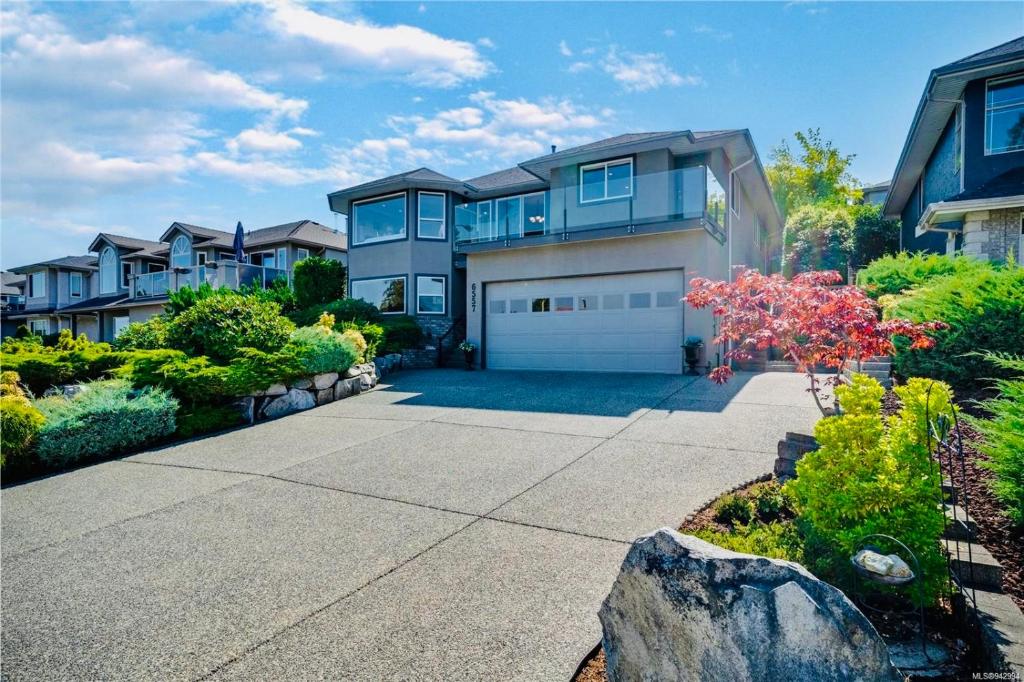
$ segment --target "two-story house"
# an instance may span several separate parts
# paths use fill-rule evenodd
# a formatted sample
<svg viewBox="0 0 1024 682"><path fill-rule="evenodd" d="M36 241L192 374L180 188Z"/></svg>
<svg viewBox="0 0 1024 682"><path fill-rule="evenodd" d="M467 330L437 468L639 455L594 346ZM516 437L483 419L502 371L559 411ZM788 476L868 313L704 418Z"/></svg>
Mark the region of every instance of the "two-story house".
<svg viewBox="0 0 1024 682"><path fill-rule="evenodd" d="M187 286L196 289L205 282L216 288L265 287L280 279L290 281L294 264L312 255L346 262L347 258L347 236L308 219L246 232L243 241L243 262L237 262L234 247L234 233L177 222L173 223L156 241L103 233L96 236L88 249L95 255L80 257L91 268L81 289L72 274L60 274L59 268L71 269L69 258L13 269L27 274L29 291L44 291L45 284L34 285L33 280L44 267L53 270L53 284L37 297L27 296L24 311L10 315L12 322L18 317L28 320L33 330L40 333L51 333L67 327L75 334L84 333L93 341L112 341L129 323L144 321L162 312L169 293ZM69 286L78 293L58 297L58 291L65 292Z"/></svg>
<svg viewBox="0 0 1024 682"><path fill-rule="evenodd" d="M551 153L481 177L462 181L424 168L341 190L327 196L331 209L348 217L351 248L349 261L350 295L376 304L383 314L411 314L436 338L464 320L467 339L479 346L478 361L486 368L681 373L683 366L681 345L687 335L700 336L710 348L713 331L710 312L686 310L681 300L692 277L727 279L737 265L777 271L779 256L770 249L780 241L782 223L748 130L704 132L682 131L626 134Z"/></svg>
<svg viewBox="0 0 1024 682"><path fill-rule="evenodd" d="M976 258L1003 261L1012 251L1019 262L1024 246L1024 36L932 70L910 128L883 210L887 217L902 219L901 248L908 251L954 252L959 250Z"/></svg>
<svg viewBox="0 0 1024 682"><path fill-rule="evenodd" d="M24 277L22 288L23 293L18 305L13 305L5 313L4 333L13 333L11 326L27 325L34 333L45 335L68 329L78 333L71 309L80 302L93 297L96 284L97 259L90 255L68 256L14 268L10 272Z"/></svg>

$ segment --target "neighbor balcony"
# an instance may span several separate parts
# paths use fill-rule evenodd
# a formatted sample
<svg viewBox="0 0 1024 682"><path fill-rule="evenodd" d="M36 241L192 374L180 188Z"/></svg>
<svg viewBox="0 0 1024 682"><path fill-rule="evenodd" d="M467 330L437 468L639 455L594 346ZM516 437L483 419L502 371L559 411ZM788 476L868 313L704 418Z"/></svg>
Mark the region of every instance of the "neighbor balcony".
<svg viewBox="0 0 1024 682"><path fill-rule="evenodd" d="M144 298L164 296L188 286L196 291L204 282L216 289L223 287L233 290L238 290L242 288L269 288L276 280L283 279L290 283L291 275L290 270L264 267L230 260L222 260L188 268L176 268L166 271L149 273L136 276L133 281L133 298Z"/></svg>
<svg viewBox="0 0 1024 682"><path fill-rule="evenodd" d="M454 249L465 252L584 239L696 229L704 229L721 242L725 239L725 192L713 175L702 165L665 172L635 175L630 178L605 179L604 184L595 183L582 188L576 185L539 192L459 204L455 208Z"/></svg>

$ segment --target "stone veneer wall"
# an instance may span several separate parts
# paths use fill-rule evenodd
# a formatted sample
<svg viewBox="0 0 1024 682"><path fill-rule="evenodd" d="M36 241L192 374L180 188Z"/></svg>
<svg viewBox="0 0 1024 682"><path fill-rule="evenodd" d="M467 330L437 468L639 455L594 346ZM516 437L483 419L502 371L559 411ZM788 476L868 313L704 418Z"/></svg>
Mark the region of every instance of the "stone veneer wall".
<svg viewBox="0 0 1024 682"><path fill-rule="evenodd" d="M1004 261L1012 249L1017 263L1021 263L1020 244L1022 207L989 211L968 212L964 220L962 253L983 260Z"/></svg>
<svg viewBox="0 0 1024 682"><path fill-rule="evenodd" d="M429 315L419 315L414 318L424 332L426 345L433 345L436 349L436 343L439 338L449 330L453 323L453 319L449 316ZM425 338L429 335L429 339Z"/></svg>

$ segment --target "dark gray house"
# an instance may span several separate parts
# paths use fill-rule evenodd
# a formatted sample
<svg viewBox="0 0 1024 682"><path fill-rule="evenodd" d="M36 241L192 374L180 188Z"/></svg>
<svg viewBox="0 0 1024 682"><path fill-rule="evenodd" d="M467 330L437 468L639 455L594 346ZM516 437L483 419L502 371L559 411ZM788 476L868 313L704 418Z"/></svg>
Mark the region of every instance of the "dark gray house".
<svg viewBox="0 0 1024 682"><path fill-rule="evenodd" d="M1012 252L1019 258L1024 246L1024 36L932 70L908 134L884 208L887 217L902 219L901 248L908 251L961 252L978 258L1002 261Z"/></svg>
<svg viewBox="0 0 1024 682"><path fill-rule="evenodd" d="M551 153L484 176L461 180L424 168L340 190L327 196L332 210L349 217L351 296L376 304L384 314L412 314L432 336L457 340L461 335L445 335L464 324L466 338L480 348L479 363L490 368L680 373L682 369L682 341L691 334L710 342L713 335L710 312L685 310L681 298L693 276L727 279L733 267L743 265L772 272L780 262L771 245L778 244L782 225L748 130L683 131L626 134Z"/></svg>

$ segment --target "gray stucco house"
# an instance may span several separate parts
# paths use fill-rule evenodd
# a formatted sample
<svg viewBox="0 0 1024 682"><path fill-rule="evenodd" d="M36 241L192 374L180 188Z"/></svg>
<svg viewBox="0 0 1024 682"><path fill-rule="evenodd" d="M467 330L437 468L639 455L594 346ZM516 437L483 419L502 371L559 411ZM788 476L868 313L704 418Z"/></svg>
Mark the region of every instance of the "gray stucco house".
<svg viewBox="0 0 1024 682"><path fill-rule="evenodd" d="M1019 262L1024 246L1024 36L938 68L931 72L904 145L884 208L887 217L902 219L901 244L902 250L948 253L959 251L974 257L1002 262L1012 251Z"/></svg>
<svg viewBox="0 0 1024 682"><path fill-rule="evenodd" d="M4 334L14 333L10 326L25 323L36 333L47 334L69 329L75 334L84 333L93 341L111 341L131 322L142 322L162 312L169 293L190 285L194 290L204 283L217 287L266 286L281 277L290 281L293 265L311 255L347 262L347 235L308 219L246 232L244 243L245 262L236 262L233 247L234 233L174 221L156 241L105 233L98 234L89 246L90 255L67 257L12 269L14 273L24 274L27 282L24 309L5 313Z"/></svg>
<svg viewBox="0 0 1024 682"><path fill-rule="evenodd" d="M682 131L625 134L548 154L478 178L458 180L425 167L334 192L327 197L332 210L348 217L351 248L349 259L350 295L376 304L384 314L412 314L435 339L460 340L465 326L465 337L479 347L478 362L486 368L680 373L683 367L681 346L685 336L698 335L709 345L713 334L710 312L686 310L681 300L692 277L728 278L733 267L748 266L767 272L778 270L782 224L748 130Z"/></svg>

